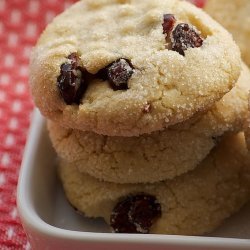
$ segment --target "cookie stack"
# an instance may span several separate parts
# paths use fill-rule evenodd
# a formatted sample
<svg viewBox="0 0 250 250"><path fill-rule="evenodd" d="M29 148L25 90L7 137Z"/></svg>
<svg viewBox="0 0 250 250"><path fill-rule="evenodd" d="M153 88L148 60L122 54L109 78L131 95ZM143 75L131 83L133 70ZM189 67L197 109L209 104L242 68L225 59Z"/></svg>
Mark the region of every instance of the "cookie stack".
<svg viewBox="0 0 250 250"><path fill-rule="evenodd" d="M99 0L95 1L85 0L77 3L55 19L44 32L34 50L31 62L31 89L36 104L44 116L48 118L48 128L51 140L60 160L59 172L66 195L69 201L75 208L89 217L103 217L116 233L155 233L196 235L210 232L226 218L236 211L250 198L249 175L249 159L242 130L247 117L250 71L241 61L239 51L230 34L201 10L186 2L175 0Z"/></svg>
<svg viewBox="0 0 250 250"><path fill-rule="evenodd" d="M221 1L213 0L207 0L204 8L206 12L210 15L217 21L225 27L233 36L239 47L241 51L243 60L245 61L248 66L250 66L250 53L249 48L250 30L250 21L249 17L250 9L250 0L219 0Z"/></svg>

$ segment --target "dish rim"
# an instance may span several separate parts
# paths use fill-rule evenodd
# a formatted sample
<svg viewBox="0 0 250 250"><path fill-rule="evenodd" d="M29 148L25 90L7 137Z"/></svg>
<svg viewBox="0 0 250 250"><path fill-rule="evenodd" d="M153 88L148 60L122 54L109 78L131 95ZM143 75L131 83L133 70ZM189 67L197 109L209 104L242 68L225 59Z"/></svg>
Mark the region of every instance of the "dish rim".
<svg viewBox="0 0 250 250"><path fill-rule="evenodd" d="M114 243L146 244L150 243L156 245L171 245L172 247L176 246L197 247L214 247L226 249L226 248L239 247L250 249L250 239L229 238L202 236L190 236L168 235L146 234L148 235L140 234L120 234L91 232L83 232L59 228L49 224L40 218L33 205L32 198L27 195L31 187L32 171L34 161L36 157L39 147L39 140L44 124L45 119L41 115L37 109L35 109L32 114L31 125L27 139L20 171L19 176L17 190L17 206L20 218L23 225L26 230L35 234L60 239L74 240L83 242Z"/></svg>

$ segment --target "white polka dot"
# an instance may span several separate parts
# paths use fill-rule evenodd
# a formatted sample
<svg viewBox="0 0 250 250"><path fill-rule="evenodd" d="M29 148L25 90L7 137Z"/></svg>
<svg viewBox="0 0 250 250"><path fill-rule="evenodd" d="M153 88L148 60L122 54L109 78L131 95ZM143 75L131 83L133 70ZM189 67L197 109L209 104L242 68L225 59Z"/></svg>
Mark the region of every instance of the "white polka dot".
<svg viewBox="0 0 250 250"><path fill-rule="evenodd" d="M11 22L15 24L20 23L21 19L21 12L18 10L12 10L12 12L10 14L10 18Z"/></svg>
<svg viewBox="0 0 250 250"><path fill-rule="evenodd" d="M33 0L29 2L28 12L29 11L31 13L37 13L39 9L40 5L39 1L38 1Z"/></svg>
<svg viewBox="0 0 250 250"><path fill-rule="evenodd" d="M4 62L5 66L9 67L13 67L14 65L14 61L15 59L13 55L11 54L7 54L5 57L5 58Z"/></svg>
<svg viewBox="0 0 250 250"><path fill-rule="evenodd" d="M0 103L5 101L6 99L6 93L2 91L0 91Z"/></svg>
<svg viewBox="0 0 250 250"><path fill-rule="evenodd" d="M26 34L28 37L32 37L36 36L37 32L37 26L33 23L28 23L27 27L26 28Z"/></svg>
<svg viewBox="0 0 250 250"><path fill-rule="evenodd" d="M9 122L9 128L13 130L16 130L18 127L18 120L15 118L11 118L11 120Z"/></svg>
<svg viewBox="0 0 250 250"><path fill-rule="evenodd" d="M5 176L3 173L0 173L0 186L4 185L6 181Z"/></svg>
<svg viewBox="0 0 250 250"><path fill-rule="evenodd" d="M25 246L25 250L31 250L31 246L29 242L27 242Z"/></svg>
<svg viewBox="0 0 250 250"><path fill-rule="evenodd" d="M17 215L17 211L16 207L14 207L10 214L12 218L12 219L16 219Z"/></svg>
<svg viewBox="0 0 250 250"><path fill-rule="evenodd" d="M18 43L18 35L15 33L10 33L8 37L8 45L11 46L16 46Z"/></svg>
<svg viewBox="0 0 250 250"><path fill-rule="evenodd" d="M0 3L0 11L3 11L5 9L6 5L6 4L5 0L1 0Z"/></svg>
<svg viewBox="0 0 250 250"><path fill-rule="evenodd" d="M22 108L22 105L20 101L14 101L12 105L12 111L16 113L20 112Z"/></svg>
<svg viewBox="0 0 250 250"><path fill-rule="evenodd" d="M8 74L4 74L4 73L0 75L0 84L3 85L8 85L10 81L10 76Z"/></svg>
<svg viewBox="0 0 250 250"><path fill-rule="evenodd" d="M4 153L1 160L1 165L5 166L6 168L10 163L10 158L9 154L5 153Z"/></svg>
<svg viewBox="0 0 250 250"><path fill-rule="evenodd" d="M11 239L14 235L14 230L11 226L6 232L8 240L9 239Z"/></svg>
<svg viewBox="0 0 250 250"><path fill-rule="evenodd" d="M30 58L32 48L30 47L32 46L26 46L25 48L24 46L23 55L24 57L29 58Z"/></svg>
<svg viewBox="0 0 250 250"><path fill-rule="evenodd" d="M20 67L20 71L19 71L21 76L27 76L28 74L28 66L27 65L23 65L21 66Z"/></svg>
<svg viewBox="0 0 250 250"><path fill-rule="evenodd" d="M26 90L26 85L23 83L18 83L15 87L15 92L18 94L23 94Z"/></svg>
<svg viewBox="0 0 250 250"><path fill-rule="evenodd" d="M15 142L15 139L13 135L12 134L8 134L5 139L5 145L9 147L9 146L13 146Z"/></svg>

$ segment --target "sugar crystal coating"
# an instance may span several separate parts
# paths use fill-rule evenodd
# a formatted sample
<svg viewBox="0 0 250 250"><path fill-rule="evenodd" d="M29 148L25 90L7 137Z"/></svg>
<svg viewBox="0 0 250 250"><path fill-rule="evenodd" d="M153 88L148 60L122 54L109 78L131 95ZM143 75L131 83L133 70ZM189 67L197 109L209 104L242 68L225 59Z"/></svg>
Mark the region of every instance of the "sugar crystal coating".
<svg viewBox="0 0 250 250"><path fill-rule="evenodd" d="M240 56L237 48L229 34L201 10L184 1L171 0L161 1L156 0L134 1L114 1L97 1L88 0L79 1L64 13L57 17L41 36L32 54L30 76L30 84L35 103L44 116L66 127L113 136L135 136L160 130L188 119L198 112L205 112L232 88L239 75L240 69ZM108 80L104 83L98 78L93 80L80 102L80 107L64 105L63 100L56 85L56 80L60 73L60 64L68 62L67 57L73 50L82 54L80 63L89 73L94 74L119 58L125 58L130 59L134 66L135 70L127 85L128 91L113 91L108 86ZM166 44L162 24L165 13L172 13L178 21L174 27L181 22L187 22L202 31L202 35L206 40L206 45L201 49L190 49L186 55L185 61L179 53L171 52L171 33ZM142 112L146 103L150 103L152 107L151 112Z"/></svg>

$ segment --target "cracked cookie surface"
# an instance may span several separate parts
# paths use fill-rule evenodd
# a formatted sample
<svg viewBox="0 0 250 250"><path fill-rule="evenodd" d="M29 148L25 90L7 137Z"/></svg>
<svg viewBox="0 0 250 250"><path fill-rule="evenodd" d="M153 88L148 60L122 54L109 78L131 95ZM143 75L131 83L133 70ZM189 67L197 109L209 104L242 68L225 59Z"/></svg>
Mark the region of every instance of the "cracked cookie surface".
<svg viewBox="0 0 250 250"><path fill-rule="evenodd" d="M204 9L208 13L216 20L221 24L230 32L231 32L236 42L239 46L241 50L243 60L250 66L250 52L249 48L250 32L250 1L248 0L207 0Z"/></svg>
<svg viewBox="0 0 250 250"><path fill-rule="evenodd" d="M116 220L115 227L119 229L126 229L128 225L133 226L126 221L132 216L139 225L151 225L149 233L193 235L199 235L210 232L223 222L223 220L231 215L235 212L245 203L250 199L250 157L247 151L243 132L237 135L229 135L224 137L216 148L211 153L195 170L174 179L153 184L118 184L99 181L88 175L79 173L77 166L62 161L58 171L61 178L67 198L74 207L88 217L103 217L109 223L111 216L111 224L114 225L114 218ZM140 210L140 208L146 208L145 214L155 215L150 211L157 209L157 217L152 225L142 220L143 215L134 212ZM136 232L140 232L140 226ZM141 196L146 197L141 200ZM153 201L153 205L148 204ZM120 215L119 221L116 219ZM117 223L120 221L121 226ZM125 214L127 210L129 214Z"/></svg>
<svg viewBox="0 0 250 250"><path fill-rule="evenodd" d="M188 119L198 112L203 112L207 110L236 84L240 71L240 54L238 48L232 40L231 35L201 10L186 2L174 0L85 0L77 3L56 18L46 29L37 43L32 55L30 70L30 84L35 103L44 116L66 127L112 136L134 136L159 130ZM57 86L57 79L61 80L60 73L61 66L70 63L68 58L72 53L76 53L79 57L79 66L91 75L89 80L87 76L88 87L77 102L67 105L61 96ZM121 58L128 61L130 66L126 65L118 70L108 72L122 73L122 76L111 76L107 79L98 79L98 73ZM174 34L167 36L163 30L163 19L166 14L173 14L177 22L172 26ZM68 65L68 75L77 80L80 76ZM108 81L114 81L115 91ZM68 83L77 85L80 81L75 83L71 81ZM117 85L121 84L122 89Z"/></svg>
<svg viewBox="0 0 250 250"><path fill-rule="evenodd" d="M119 183L131 183L154 182L173 178L195 168L207 155L216 144L219 137L226 132L231 131L237 132L242 130L248 115L248 92L250 89L250 73L246 65L242 64L243 69L240 77L235 87L228 93L206 113L187 122L169 128L163 131L155 132L149 135L142 135L138 137L111 137L100 135L94 133L64 128L53 122L49 122L48 127L51 140L59 156L69 162L74 162L78 167L80 171L91 175L102 180Z"/></svg>

